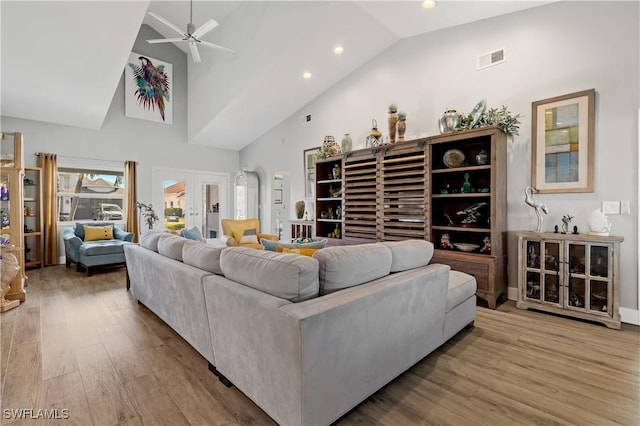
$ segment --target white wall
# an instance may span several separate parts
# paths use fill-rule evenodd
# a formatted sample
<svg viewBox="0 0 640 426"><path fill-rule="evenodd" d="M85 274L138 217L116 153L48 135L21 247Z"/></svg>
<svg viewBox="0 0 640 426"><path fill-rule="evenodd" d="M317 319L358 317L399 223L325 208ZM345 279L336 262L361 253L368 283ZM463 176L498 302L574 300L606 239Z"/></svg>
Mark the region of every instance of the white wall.
<svg viewBox="0 0 640 426"><path fill-rule="evenodd" d="M550 213L545 219L545 229L551 231L565 213L575 216L573 223L586 232L586 217L605 200L631 200L632 216L610 216L613 225L612 234L626 237L621 249L621 306L633 310L638 309L637 239L638 231L637 144L639 96L639 4L635 2L571 2L558 3L402 40L378 56L240 152L241 163L259 172L263 183L277 170L289 170L291 174L291 202L304 197L303 165L302 150L321 145L324 135L334 135L339 141L343 133L351 133L355 148L364 147L364 139L370 130L372 118L376 118L383 133L388 133L386 122L388 104L397 102L399 110L407 112L407 137L438 134L437 119L449 107L468 113L480 99L485 98L489 107L507 106L511 112L522 114L520 133L508 146L508 174L509 286L517 287L516 241L513 231L534 228L536 221L534 211L524 204L524 188L531 184L531 102L592 88L596 89L596 109L595 192L583 194L545 194L536 197L548 205ZM476 69L476 56L503 47L507 50L507 63L478 71ZM270 189L262 188L263 203L269 203ZM300 116L312 113L312 122L304 124ZM264 223L270 223L270 217L262 217Z"/></svg>
<svg viewBox="0 0 640 426"><path fill-rule="evenodd" d="M102 128L98 131L2 116L1 128L5 131L18 131L24 133L24 156L26 165L36 165L36 152L56 153L61 156L97 159L123 163L128 160L138 161L138 201L150 203L152 183L151 176L152 167L169 167L183 169L229 173L233 176L239 168L238 152L187 144L187 55L171 44L147 44L146 39L162 37L148 26L143 24L132 51L173 64L173 124L169 125L126 117L124 109L124 79L120 80ZM100 72L89 67L77 72Z"/></svg>

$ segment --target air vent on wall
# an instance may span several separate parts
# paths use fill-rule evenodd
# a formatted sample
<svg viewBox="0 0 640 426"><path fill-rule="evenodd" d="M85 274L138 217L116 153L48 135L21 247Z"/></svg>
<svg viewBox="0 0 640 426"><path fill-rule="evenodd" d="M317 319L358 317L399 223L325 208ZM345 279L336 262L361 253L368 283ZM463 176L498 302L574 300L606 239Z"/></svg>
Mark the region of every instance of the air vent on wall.
<svg viewBox="0 0 640 426"><path fill-rule="evenodd" d="M502 63L506 61L506 48L502 48L497 50L478 56L477 61L477 70L483 69L488 67Z"/></svg>

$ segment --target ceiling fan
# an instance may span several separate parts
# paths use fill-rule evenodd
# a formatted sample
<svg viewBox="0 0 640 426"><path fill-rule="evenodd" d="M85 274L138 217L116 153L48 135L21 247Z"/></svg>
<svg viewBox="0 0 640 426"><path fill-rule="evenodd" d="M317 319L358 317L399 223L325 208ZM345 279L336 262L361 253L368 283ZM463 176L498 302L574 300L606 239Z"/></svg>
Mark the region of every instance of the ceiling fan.
<svg viewBox="0 0 640 426"><path fill-rule="evenodd" d="M201 58L197 48L198 44L210 48L225 51L229 53L235 54L235 51L219 45L199 39L207 33L215 28L219 25L215 20L210 19L204 23L198 30L192 22L192 8L193 0L190 1L190 20L187 26L187 32L185 33L176 26L166 19L150 11L149 10L148 14L183 36L179 38L168 38L147 40L148 43L188 42L192 57L194 63L201 62Z"/></svg>

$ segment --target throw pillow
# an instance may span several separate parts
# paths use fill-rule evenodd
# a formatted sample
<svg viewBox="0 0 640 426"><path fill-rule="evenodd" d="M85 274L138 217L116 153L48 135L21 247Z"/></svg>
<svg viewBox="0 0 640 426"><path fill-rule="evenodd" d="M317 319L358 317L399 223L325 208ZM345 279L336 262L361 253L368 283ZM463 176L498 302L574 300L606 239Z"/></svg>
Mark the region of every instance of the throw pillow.
<svg viewBox="0 0 640 426"><path fill-rule="evenodd" d="M277 249L278 252L287 253L294 253L306 256L313 256L314 253L320 249L304 248L288 248L279 246Z"/></svg>
<svg viewBox="0 0 640 426"><path fill-rule="evenodd" d="M259 244L257 236L257 232L255 228L250 229L242 230L234 230L233 235L234 239L240 244Z"/></svg>
<svg viewBox="0 0 640 426"><path fill-rule="evenodd" d="M83 227L85 235L84 241L113 240L113 226L92 226L84 225Z"/></svg>
<svg viewBox="0 0 640 426"><path fill-rule="evenodd" d="M198 241L202 241L202 234L200 230L197 226L195 226L188 230L184 229L180 231L180 236L181 236L188 239Z"/></svg>
<svg viewBox="0 0 640 426"><path fill-rule="evenodd" d="M285 248L301 248L320 249L325 247L327 243L327 239L317 241L310 243L287 243L276 241L268 240L263 238L259 241L261 241L264 250L277 251L277 247L281 246Z"/></svg>

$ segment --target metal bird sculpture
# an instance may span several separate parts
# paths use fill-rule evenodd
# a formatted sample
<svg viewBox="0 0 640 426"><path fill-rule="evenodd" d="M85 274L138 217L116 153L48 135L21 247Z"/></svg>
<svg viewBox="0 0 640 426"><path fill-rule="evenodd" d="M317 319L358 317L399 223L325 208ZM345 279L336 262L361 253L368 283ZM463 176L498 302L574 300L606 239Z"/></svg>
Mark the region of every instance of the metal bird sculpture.
<svg viewBox="0 0 640 426"><path fill-rule="evenodd" d="M538 219L537 223L536 232L542 232L542 228L543 220L542 213L548 214L548 210L546 205L542 203L536 202L533 198L533 194L537 191L532 187L527 187L525 190L525 203L530 206L534 208Z"/></svg>
<svg viewBox="0 0 640 426"><path fill-rule="evenodd" d="M151 109L155 110L156 105L164 122L165 119L165 100L169 102L169 79L164 70L164 65L154 66L151 60L143 56L139 56L140 65L129 63L133 73L137 88L136 92L138 104L145 109Z"/></svg>

